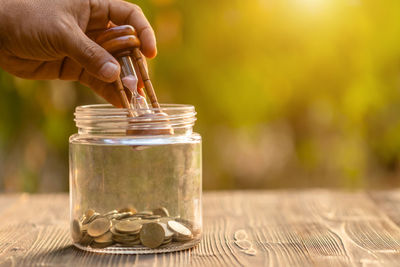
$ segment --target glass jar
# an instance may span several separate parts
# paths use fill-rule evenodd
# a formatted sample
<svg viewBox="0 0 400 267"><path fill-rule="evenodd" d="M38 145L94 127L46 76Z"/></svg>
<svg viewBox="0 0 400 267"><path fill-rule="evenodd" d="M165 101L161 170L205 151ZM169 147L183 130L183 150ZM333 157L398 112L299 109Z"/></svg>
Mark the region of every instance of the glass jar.
<svg viewBox="0 0 400 267"><path fill-rule="evenodd" d="M202 173L201 136L192 131L196 113L194 107L189 105L161 105L161 110L165 116L147 116L129 117L128 110L115 108L110 105L96 105L80 106L76 108L75 117L78 133L71 136L69 140L70 146L69 154L70 168L70 207L71 235L75 246L83 250L106 253L142 254L175 251L192 247L200 241L202 229Z"/></svg>

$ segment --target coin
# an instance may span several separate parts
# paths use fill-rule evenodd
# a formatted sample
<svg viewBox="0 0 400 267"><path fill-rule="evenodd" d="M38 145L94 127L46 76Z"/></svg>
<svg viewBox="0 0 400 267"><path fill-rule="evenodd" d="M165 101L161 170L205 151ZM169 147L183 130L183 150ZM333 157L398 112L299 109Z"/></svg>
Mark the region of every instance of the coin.
<svg viewBox="0 0 400 267"><path fill-rule="evenodd" d="M168 221L168 227L175 233L181 236L186 237L190 237L192 234L190 230L187 227L180 223L172 220L170 221Z"/></svg>
<svg viewBox="0 0 400 267"><path fill-rule="evenodd" d="M87 224L93 221L100 216L100 214L96 212L94 213L89 217L86 216L85 221L84 219L83 224Z"/></svg>
<svg viewBox="0 0 400 267"><path fill-rule="evenodd" d="M83 226L82 224L81 230L84 232L86 232L88 228L89 224L84 224Z"/></svg>
<svg viewBox="0 0 400 267"><path fill-rule="evenodd" d="M140 239L137 239L137 240L129 242L118 242L121 246L128 247L136 246L141 244L141 243Z"/></svg>
<svg viewBox="0 0 400 267"><path fill-rule="evenodd" d="M79 220L82 224L83 222L86 218L86 216L84 214L80 216L82 217L79 218Z"/></svg>
<svg viewBox="0 0 400 267"><path fill-rule="evenodd" d="M138 212L134 215L139 216L148 216L153 215L153 212L151 211L140 211L142 212Z"/></svg>
<svg viewBox="0 0 400 267"><path fill-rule="evenodd" d="M234 238L236 241L243 240L247 239L248 236L245 230L242 229L237 231L234 234Z"/></svg>
<svg viewBox="0 0 400 267"><path fill-rule="evenodd" d="M159 215L151 215L147 216L144 216L143 219L152 220L156 220L161 218L161 216Z"/></svg>
<svg viewBox="0 0 400 267"><path fill-rule="evenodd" d="M74 242L79 242L81 241L83 232L82 231L82 226L80 221L76 219L74 219L72 223L72 228L71 226L72 231L71 235Z"/></svg>
<svg viewBox="0 0 400 267"><path fill-rule="evenodd" d="M81 245L87 246L91 244L93 240L93 238L86 233L85 233L82 238L80 242Z"/></svg>
<svg viewBox="0 0 400 267"><path fill-rule="evenodd" d="M191 236L184 236L176 234L173 237L174 240L178 242L185 242L189 241L193 239L193 238L192 234Z"/></svg>
<svg viewBox="0 0 400 267"><path fill-rule="evenodd" d="M104 214L104 216L109 216L115 214L119 213L118 212L117 210L113 210L111 211L110 211Z"/></svg>
<svg viewBox="0 0 400 267"><path fill-rule="evenodd" d="M240 248L244 250L248 250L248 249L252 248L252 243L248 240L237 240L239 241L234 241L235 244Z"/></svg>
<svg viewBox="0 0 400 267"><path fill-rule="evenodd" d="M112 238L115 242L122 243L128 243L137 242L139 240L140 243L139 237L133 237L127 238L129 237L115 236L113 234Z"/></svg>
<svg viewBox="0 0 400 267"><path fill-rule="evenodd" d="M170 217L162 217L162 219L161 217L159 221L166 224L169 223L167 222L174 219Z"/></svg>
<svg viewBox="0 0 400 267"><path fill-rule="evenodd" d="M189 229L193 229L194 227L193 223L191 221L181 218L177 217L179 218L175 218L174 220L182 224L188 228Z"/></svg>
<svg viewBox="0 0 400 267"><path fill-rule="evenodd" d="M142 224L137 221L132 221L126 220L128 221L121 221L119 222L115 225L115 229L119 232L124 233L138 233L142 227Z"/></svg>
<svg viewBox="0 0 400 267"><path fill-rule="evenodd" d="M137 213L137 210L132 206L127 206L129 207L122 208L117 211L121 213L124 212L131 212L133 214Z"/></svg>
<svg viewBox="0 0 400 267"><path fill-rule="evenodd" d="M95 212L95 210L91 209L89 209L85 211L85 215L87 219L88 218L92 216Z"/></svg>
<svg viewBox="0 0 400 267"><path fill-rule="evenodd" d="M137 222L143 225L149 223L156 222L159 220L157 219L152 220L144 219L140 219L142 220L138 220Z"/></svg>
<svg viewBox="0 0 400 267"><path fill-rule="evenodd" d="M165 239L168 239L172 238L172 237L174 233L168 229L168 227L166 223L164 223L160 222L159 224L163 226L165 233Z"/></svg>
<svg viewBox="0 0 400 267"><path fill-rule="evenodd" d="M101 243L93 242L89 245L93 248L105 248L113 244L113 241L106 243Z"/></svg>
<svg viewBox="0 0 400 267"><path fill-rule="evenodd" d="M251 249L245 250L243 252L248 255L254 256L258 253L257 252L254 248L249 248Z"/></svg>
<svg viewBox="0 0 400 267"><path fill-rule="evenodd" d="M100 217L91 222L89 226L87 231L90 236L94 237L98 237L104 234L110 229L111 225L111 221L108 219L104 217Z"/></svg>
<svg viewBox="0 0 400 267"><path fill-rule="evenodd" d="M76 220L72 221L71 231L72 239L84 246L89 245L94 248L104 248L116 244L120 246L139 248L145 246L149 248L168 247L171 242L186 242L194 239L194 234L200 234L201 230L200 225L194 230L192 221L181 219L180 216L170 217L168 211L165 207L161 207L151 210L153 211L146 210L138 212L132 207L128 207L122 209L109 211L103 214L101 214L90 208ZM247 247L239 242L238 246ZM236 240L241 239L238 235Z"/></svg>
<svg viewBox="0 0 400 267"><path fill-rule="evenodd" d="M164 241L165 233L164 229L159 223L155 223L154 222L150 223L144 224L140 232L140 239L142 244L147 247L152 248L156 248L160 246L163 242Z"/></svg>
<svg viewBox="0 0 400 267"><path fill-rule="evenodd" d="M98 243L108 243L112 241L112 233L110 232L106 232L106 233L100 236L95 238L94 241Z"/></svg>
<svg viewBox="0 0 400 267"><path fill-rule="evenodd" d="M117 219L120 220L126 218L127 218L133 215L133 213L131 212L122 212L124 213L119 213Z"/></svg>
<svg viewBox="0 0 400 267"><path fill-rule="evenodd" d="M168 217L169 215L169 214L168 210L164 207L159 207L161 208L154 209L153 212L154 215L160 215L162 217Z"/></svg>
<svg viewBox="0 0 400 267"><path fill-rule="evenodd" d="M171 241L172 243L172 238L167 238L169 239L165 239L162 243L162 245L169 244Z"/></svg>

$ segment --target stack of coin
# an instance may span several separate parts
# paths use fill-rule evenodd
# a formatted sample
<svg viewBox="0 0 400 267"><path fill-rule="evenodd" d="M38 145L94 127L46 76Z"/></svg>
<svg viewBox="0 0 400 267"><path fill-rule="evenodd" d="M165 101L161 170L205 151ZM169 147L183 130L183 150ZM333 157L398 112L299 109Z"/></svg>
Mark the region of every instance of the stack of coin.
<svg viewBox="0 0 400 267"><path fill-rule="evenodd" d="M112 237L114 241L122 245L127 246L139 245L140 243L139 237L139 233L142 227L142 223L139 223L140 219L135 219L133 220L123 220L115 223L115 224L111 229L111 231L113 235Z"/></svg>
<svg viewBox="0 0 400 267"><path fill-rule="evenodd" d="M132 247L145 247L152 248L165 247L174 242L187 242L192 240L199 235L200 231L193 228L193 223L178 217L171 217L167 209L164 207L157 208L151 211L146 210L138 212L133 207L121 208L123 209L114 210L101 214L90 208L78 219L73 220L71 228L73 241L84 246L90 246L94 248L104 248L112 245Z"/></svg>

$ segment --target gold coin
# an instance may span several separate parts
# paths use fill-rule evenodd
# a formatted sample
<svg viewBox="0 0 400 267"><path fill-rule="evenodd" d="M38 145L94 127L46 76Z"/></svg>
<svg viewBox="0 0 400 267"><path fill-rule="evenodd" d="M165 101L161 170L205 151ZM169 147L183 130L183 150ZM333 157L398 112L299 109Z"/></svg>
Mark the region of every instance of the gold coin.
<svg viewBox="0 0 400 267"><path fill-rule="evenodd" d="M160 222L160 225L164 228L165 234L165 239L169 239L172 238L172 237L174 233L168 229L167 224L165 223Z"/></svg>
<svg viewBox="0 0 400 267"><path fill-rule="evenodd" d="M98 243L107 243L112 242L112 233L110 232L106 232L106 233L100 236L95 238L94 241Z"/></svg>
<svg viewBox="0 0 400 267"><path fill-rule="evenodd" d="M86 218L88 218L92 216L94 213L95 215L95 210L91 209L87 209L89 210L86 210L85 214Z"/></svg>
<svg viewBox="0 0 400 267"><path fill-rule="evenodd" d="M169 239L165 239L162 243L162 245L169 244L172 240L172 238L167 238Z"/></svg>
<svg viewBox="0 0 400 267"><path fill-rule="evenodd" d="M156 220L161 218L161 216L159 215L151 215L147 216L144 216L143 219L152 220Z"/></svg>
<svg viewBox="0 0 400 267"><path fill-rule="evenodd" d="M181 236L186 237L191 237L192 235L192 233L187 227L180 223L172 220L168 222L168 227L175 233Z"/></svg>
<svg viewBox="0 0 400 267"><path fill-rule="evenodd" d="M121 221L119 222L115 225L115 229L119 232L124 233L138 233L142 227L142 224L137 221L133 221L125 220L127 221Z"/></svg>
<svg viewBox="0 0 400 267"><path fill-rule="evenodd" d="M188 228L188 229L192 230L194 227L193 222L190 221L182 218L175 218L174 220L182 224Z"/></svg>
<svg viewBox="0 0 400 267"><path fill-rule="evenodd" d="M82 238L80 242L81 245L87 246L91 244L93 240L92 236L91 238L87 233L85 233Z"/></svg>
<svg viewBox="0 0 400 267"><path fill-rule="evenodd" d="M89 224L84 224L83 226L82 224L81 230L84 232L86 232L88 228Z"/></svg>
<svg viewBox="0 0 400 267"><path fill-rule="evenodd" d="M159 220L157 219L152 220L144 219L140 219L142 220L138 220L137 222L143 225L149 223L157 222Z"/></svg>
<svg viewBox="0 0 400 267"><path fill-rule="evenodd" d="M124 242L119 242L119 244L125 247L130 246L140 245L141 243L140 239L138 239L134 241Z"/></svg>
<svg viewBox="0 0 400 267"><path fill-rule="evenodd" d="M177 234L176 233L173 237L174 240L178 242L186 242L192 240L193 240L193 236L184 236Z"/></svg>
<svg viewBox="0 0 400 267"><path fill-rule="evenodd" d="M110 229L111 225L111 221L108 219L104 217L100 217L91 222L88 228L87 232L90 236L94 237L98 237L104 234Z"/></svg>
<svg viewBox="0 0 400 267"><path fill-rule="evenodd" d="M104 216L108 216L113 215L118 213L118 211L117 210L113 210L111 211L110 211L104 214Z"/></svg>
<svg viewBox="0 0 400 267"><path fill-rule="evenodd" d="M142 212L138 212L134 215L139 216L148 216L153 215L153 212L151 211L140 211Z"/></svg>
<svg viewBox="0 0 400 267"><path fill-rule="evenodd" d="M112 238L115 242L122 243L135 242L140 239L137 237L139 236L134 237L122 236L117 236L113 235Z"/></svg>
<svg viewBox="0 0 400 267"><path fill-rule="evenodd" d="M114 226L110 228L110 232L114 235L119 236L125 236L126 234L121 233L116 230L115 227L116 226Z"/></svg>
<svg viewBox="0 0 400 267"><path fill-rule="evenodd" d="M133 214L137 213L137 211L133 206L129 206L125 208L123 208L118 210L118 212L122 213L123 212L131 212Z"/></svg>
<svg viewBox="0 0 400 267"><path fill-rule="evenodd" d="M160 215L162 217L168 217L169 215L169 214L168 210L164 207L159 207L161 208L154 209L153 212L154 215Z"/></svg>
<svg viewBox="0 0 400 267"><path fill-rule="evenodd" d="M131 212L122 212L124 213L119 213L117 218L116 219L120 220L126 218L127 218L133 215L133 213Z"/></svg>
<svg viewBox="0 0 400 267"><path fill-rule="evenodd" d="M165 233L164 228L158 223L146 223L148 224L144 224L140 232L140 239L142 244L147 247L152 248L156 248L160 246L163 242L164 241Z"/></svg>
<svg viewBox="0 0 400 267"><path fill-rule="evenodd" d="M84 221L83 220L83 224L87 224L93 221L100 216L100 214L96 212L94 213L89 217L86 217Z"/></svg>
<svg viewBox="0 0 400 267"><path fill-rule="evenodd" d="M246 250L252 248L252 243L248 240L237 240L239 241L234 241L235 244L240 248L244 250Z"/></svg>
<svg viewBox="0 0 400 267"><path fill-rule="evenodd" d="M236 241L243 240L247 239L248 237L248 236L245 230L242 229L237 231L234 234L234 238Z"/></svg>
<svg viewBox="0 0 400 267"><path fill-rule="evenodd" d="M162 223L163 223L167 224L168 222L169 221L174 219L170 217L162 217L162 219L161 217L159 221Z"/></svg>
<svg viewBox="0 0 400 267"><path fill-rule="evenodd" d="M101 243L93 242L89 245L93 248L105 248L113 244L114 242L113 241L106 243Z"/></svg>
<svg viewBox="0 0 400 267"><path fill-rule="evenodd" d="M79 220L75 219L74 219L72 223L72 225L71 230L72 230L71 234L73 241L78 243L79 242L81 241L83 235L81 222Z"/></svg>
<svg viewBox="0 0 400 267"><path fill-rule="evenodd" d="M254 248L249 248L251 249L245 250L243 252L248 255L254 256L258 253L257 252Z"/></svg>

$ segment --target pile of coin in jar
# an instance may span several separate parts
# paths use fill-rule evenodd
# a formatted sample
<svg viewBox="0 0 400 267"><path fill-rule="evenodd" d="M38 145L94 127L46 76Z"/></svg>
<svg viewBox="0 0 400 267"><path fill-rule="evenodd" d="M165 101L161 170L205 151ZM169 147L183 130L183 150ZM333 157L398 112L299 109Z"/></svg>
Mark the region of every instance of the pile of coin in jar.
<svg viewBox="0 0 400 267"><path fill-rule="evenodd" d="M127 208L116 210L101 214L92 209L88 209L80 219L73 220L72 225L72 237L74 242L85 246L89 246L93 248L103 248L114 245L130 247L143 246L149 248L161 248L167 246L172 242L187 242L193 240L198 233L193 229L193 225L188 221L174 217L170 217L168 210L164 206L150 211L144 211L138 212L133 208Z"/></svg>

